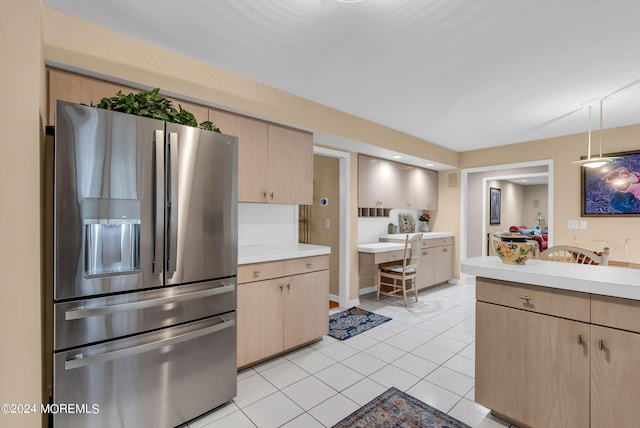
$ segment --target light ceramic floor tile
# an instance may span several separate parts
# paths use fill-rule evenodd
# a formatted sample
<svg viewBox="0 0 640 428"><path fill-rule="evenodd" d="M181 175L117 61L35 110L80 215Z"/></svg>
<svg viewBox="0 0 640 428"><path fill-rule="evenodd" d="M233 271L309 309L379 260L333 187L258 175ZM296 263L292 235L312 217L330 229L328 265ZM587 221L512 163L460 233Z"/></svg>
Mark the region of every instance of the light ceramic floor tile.
<svg viewBox="0 0 640 428"><path fill-rule="evenodd" d="M291 361L292 360L297 358L303 355L314 352L315 350L309 346L305 346L305 347L292 351L284 355L285 358Z"/></svg>
<svg viewBox="0 0 640 428"><path fill-rule="evenodd" d="M363 334L359 334L359 335L346 339L343 343L356 349L360 350L364 350L379 343L379 341Z"/></svg>
<svg viewBox="0 0 640 428"><path fill-rule="evenodd" d="M370 379L388 388L395 387L400 390L405 391L420 381L420 378L401 369L395 366L389 365L369 376Z"/></svg>
<svg viewBox="0 0 640 428"><path fill-rule="evenodd" d="M466 347L461 351L457 354L459 355L470 359L474 359L475 361L475 342Z"/></svg>
<svg viewBox="0 0 640 428"><path fill-rule="evenodd" d="M210 426L210 424L231 414L239 411L238 406L233 402L229 402L206 414L193 421L189 422L188 427L191 428L202 428Z"/></svg>
<svg viewBox="0 0 640 428"><path fill-rule="evenodd" d="M454 356L443 364L443 366L450 369L463 374L472 378L476 377L475 376L475 361L471 359L462 356L459 354Z"/></svg>
<svg viewBox="0 0 640 428"><path fill-rule="evenodd" d="M377 328L381 326L378 326L366 331L361 334L376 340L382 342L396 334L392 331L387 329Z"/></svg>
<svg viewBox="0 0 640 428"><path fill-rule="evenodd" d="M463 330L456 326L446 331L441 334L442 336L447 337L463 342L467 344L474 342L475 338L475 334L467 332Z"/></svg>
<svg viewBox="0 0 640 428"><path fill-rule="evenodd" d="M490 410L478 404L466 399L462 399L449 411L449 415L467 424L472 427L489 427L493 426L498 427L509 427L508 423L500 420L491 416Z"/></svg>
<svg viewBox="0 0 640 428"><path fill-rule="evenodd" d="M254 370L258 373L260 373L276 366L284 363L288 361L287 359L281 356L273 359L259 364L253 367Z"/></svg>
<svg viewBox="0 0 640 428"><path fill-rule="evenodd" d="M322 423L325 427L331 427L361 407L356 403L345 396L341 394L337 394L309 411L310 415Z"/></svg>
<svg viewBox="0 0 640 428"><path fill-rule="evenodd" d="M241 411L236 411L224 417L209 423L203 426L189 424L189 428L195 427L210 428L226 428L230 427L239 428L255 428L254 423Z"/></svg>
<svg viewBox="0 0 640 428"><path fill-rule="evenodd" d="M324 425L314 418L308 413L304 413L293 420L283 425L283 428L324 428Z"/></svg>
<svg viewBox="0 0 640 428"><path fill-rule="evenodd" d="M279 391L271 395L242 409L242 410L257 427L264 428L279 427L301 415L305 411L281 392Z"/></svg>
<svg viewBox="0 0 640 428"><path fill-rule="evenodd" d="M432 362L412 354L407 354L392 363L393 365L418 377L423 378L440 366Z"/></svg>
<svg viewBox="0 0 640 428"><path fill-rule="evenodd" d="M408 325L398 321L397 319L393 319L393 320L387 322L380 325L378 327L382 328L393 331L393 332L398 333L405 331L405 330L411 326Z"/></svg>
<svg viewBox="0 0 640 428"><path fill-rule="evenodd" d="M420 346L423 342L421 341L403 334L398 334L398 335L391 337L385 341L386 344L391 346L402 350L408 352Z"/></svg>
<svg viewBox="0 0 640 428"><path fill-rule="evenodd" d="M350 368L342 364L335 364L315 374L314 376L321 380L336 390L341 391L361 380L364 376Z"/></svg>
<svg viewBox="0 0 640 428"><path fill-rule="evenodd" d="M464 397L465 398L471 401L475 401L475 387L471 389Z"/></svg>
<svg viewBox="0 0 640 428"><path fill-rule="evenodd" d="M432 346L427 343L411 351L412 355L413 354L431 361L437 364L442 364L452 357L454 353L443 349Z"/></svg>
<svg viewBox="0 0 640 428"><path fill-rule="evenodd" d="M239 381L246 378L254 375L258 373L257 372L251 368L250 368L242 371L237 374L237 380Z"/></svg>
<svg viewBox="0 0 640 428"><path fill-rule="evenodd" d="M318 351L336 361L341 361L359 352L358 350L345 344L341 342L338 342L319 349Z"/></svg>
<svg viewBox="0 0 640 428"><path fill-rule="evenodd" d="M462 342L452 338L441 335L427 342L428 345L440 348L453 353L456 353L460 351L468 345L468 343Z"/></svg>
<svg viewBox="0 0 640 428"><path fill-rule="evenodd" d="M281 390L286 395L306 411L312 408L336 394L338 392L325 383L314 377L308 377Z"/></svg>
<svg viewBox="0 0 640 428"><path fill-rule="evenodd" d="M451 328L451 326L444 324L438 322L430 319L424 322L417 325L416 327L438 335Z"/></svg>
<svg viewBox="0 0 640 428"><path fill-rule="evenodd" d="M418 399L443 412L447 413L462 397L440 387L427 381L422 380L405 392Z"/></svg>
<svg viewBox="0 0 640 428"><path fill-rule="evenodd" d="M310 375L310 374L288 360L286 362L273 367L260 373L262 376L279 389L281 389Z"/></svg>
<svg viewBox="0 0 640 428"><path fill-rule="evenodd" d="M400 334L400 336L405 336L415 340L419 340L422 344L434 338L439 334L431 332L425 330L418 327L414 327L416 328L411 328Z"/></svg>
<svg viewBox="0 0 640 428"><path fill-rule="evenodd" d="M306 353L296 358L291 360L291 362L308 372L312 374L317 372L334 364L337 362L333 359L316 350L312 351L314 352Z"/></svg>
<svg viewBox="0 0 640 428"><path fill-rule="evenodd" d="M409 313L396 318L397 321L401 323L405 324L409 326L414 326L423 322L424 322L424 318L423 318L417 314L411 313L412 312Z"/></svg>
<svg viewBox="0 0 640 428"><path fill-rule="evenodd" d="M379 344L367 349L364 352L377 358L385 362L390 363L403 356L406 352L402 350L386 344L387 343L379 343Z"/></svg>
<svg viewBox="0 0 640 428"><path fill-rule="evenodd" d="M342 364L366 376L367 376L385 366L387 363L372 356L364 352L360 352L347 359L342 361Z"/></svg>
<svg viewBox="0 0 640 428"><path fill-rule="evenodd" d="M368 378L366 378L342 391L342 394L362 406L366 404L379 395L386 391L388 388Z"/></svg>
<svg viewBox="0 0 640 428"><path fill-rule="evenodd" d="M425 379L426 380L452 392L460 396L463 396L469 392L474 386L474 378L470 377L447 368L443 366L441 366L428 375Z"/></svg>
<svg viewBox="0 0 640 428"><path fill-rule="evenodd" d="M312 348L317 350L321 348L332 344L338 342L338 339L336 339L330 336L326 335L324 335L322 339L322 340L312 343L314 344L308 345Z"/></svg>
<svg viewBox="0 0 640 428"><path fill-rule="evenodd" d="M241 409L246 406L267 396L277 391L276 387L275 387L259 374L248 377L237 382L237 395L233 401Z"/></svg>

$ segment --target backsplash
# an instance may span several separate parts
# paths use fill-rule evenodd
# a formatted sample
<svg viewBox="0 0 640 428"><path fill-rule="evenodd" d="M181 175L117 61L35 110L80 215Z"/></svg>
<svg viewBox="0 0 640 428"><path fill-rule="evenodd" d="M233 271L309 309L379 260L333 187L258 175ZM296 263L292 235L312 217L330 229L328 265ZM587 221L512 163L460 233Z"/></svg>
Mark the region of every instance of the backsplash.
<svg viewBox="0 0 640 428"><path fill-rule="evenodd" d="M298 205L265 204L251 203L238 203L238 246L245 246L290 243L296 243L298 239L297 209Z"/></svg>

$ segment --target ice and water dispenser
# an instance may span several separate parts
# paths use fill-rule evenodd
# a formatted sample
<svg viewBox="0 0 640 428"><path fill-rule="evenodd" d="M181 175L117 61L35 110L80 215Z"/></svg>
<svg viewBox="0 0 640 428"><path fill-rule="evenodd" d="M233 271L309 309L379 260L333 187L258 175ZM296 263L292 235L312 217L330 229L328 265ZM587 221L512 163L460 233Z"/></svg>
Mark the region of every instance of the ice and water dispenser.
<svg viewBox="0 0 640 428"><path fill-rule="evenodd" d="M107 199L87 198L83 200L82 212L84 228L84 277L91 277L137 273L140 269L140 201L131 199Z"/></svg>

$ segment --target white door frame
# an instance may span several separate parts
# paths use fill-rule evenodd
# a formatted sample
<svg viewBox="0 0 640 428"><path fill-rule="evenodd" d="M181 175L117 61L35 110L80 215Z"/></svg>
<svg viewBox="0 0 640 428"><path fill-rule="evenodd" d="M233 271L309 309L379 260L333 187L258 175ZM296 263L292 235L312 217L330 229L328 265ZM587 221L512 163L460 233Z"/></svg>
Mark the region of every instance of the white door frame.
<svg viewBox="0 0 640 428"><path fill-rule="evenodd" d="M349 241L350 237L350 224L349 217L350 195L350 176L349 172L350 158L350 153L317 146L314 146L312 153L339 159L339 205L339 225L340 229L339 238L339 249L340 253L338 270L339 286L339 291L338 302L341 307L349 307L349 288L350 268L349 263L350 245Z"/></svg>

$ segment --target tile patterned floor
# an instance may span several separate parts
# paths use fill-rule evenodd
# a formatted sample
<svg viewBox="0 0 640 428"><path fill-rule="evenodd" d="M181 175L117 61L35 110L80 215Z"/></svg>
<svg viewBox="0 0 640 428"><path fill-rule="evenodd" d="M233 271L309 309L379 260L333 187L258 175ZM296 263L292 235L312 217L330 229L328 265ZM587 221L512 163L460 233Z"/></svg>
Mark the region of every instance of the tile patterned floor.
<svg viewBox="0 0 640 428"><path fill-rule="evenodd" d="M405 308L400 299L386 297L377 302L374 294L362 296L360 307L392 318L393 320L343 342L327 336L321 341L241 372L238 376L238 395L233 401L188 424L189 428L209 428L330 427L387 389L393 386L455 417L473 427L492 428L509 427L509 424L490 415L488 410L474 402L475 287L473 281L465 284L445 285L421 292L418 301ZM345 308L335 308L331 312L337 312Z"/></svg>

